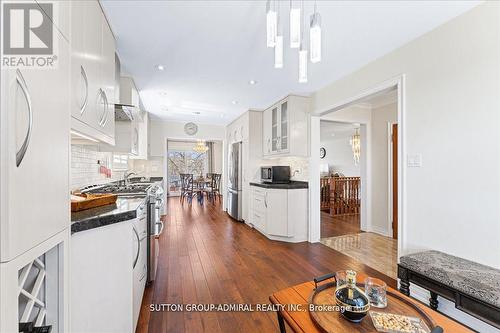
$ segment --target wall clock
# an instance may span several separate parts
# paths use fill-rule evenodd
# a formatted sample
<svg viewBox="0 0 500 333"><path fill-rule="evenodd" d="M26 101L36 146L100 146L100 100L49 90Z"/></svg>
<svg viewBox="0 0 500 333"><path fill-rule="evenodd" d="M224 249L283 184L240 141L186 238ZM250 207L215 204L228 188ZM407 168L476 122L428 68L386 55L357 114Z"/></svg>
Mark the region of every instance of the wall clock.
<svg viewBox="0 0 500 333"><path fill-rule="evenodd" d="M321 159L325 158L326 154L326 149L323 147L321 147L320 150L320 157Z"/></svg>
<svg viewBox="0 0 500 333"><path fill-rule="evenodd" d="M186 123L184 127L184 130L187 135L191 136L195 135L198 131L198 127L195 123L191 122L187 123Z"/></svg>

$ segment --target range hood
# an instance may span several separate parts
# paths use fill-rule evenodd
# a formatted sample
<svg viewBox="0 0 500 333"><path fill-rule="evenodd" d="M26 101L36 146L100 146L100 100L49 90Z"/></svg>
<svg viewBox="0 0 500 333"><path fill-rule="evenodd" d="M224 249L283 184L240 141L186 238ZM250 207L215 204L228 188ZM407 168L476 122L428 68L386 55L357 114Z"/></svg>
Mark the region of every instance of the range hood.
<svg viewBox="0 0 500 333"><path fill-rule="evenodd" d="M130 121L134 119L134 115L140 106L140 101L138 92L134 82L131 77L121 77L121 66L120 61L117 55L115 53L115 76L116 84L119 88L119 102L115 106L115 121Z"/></svg>

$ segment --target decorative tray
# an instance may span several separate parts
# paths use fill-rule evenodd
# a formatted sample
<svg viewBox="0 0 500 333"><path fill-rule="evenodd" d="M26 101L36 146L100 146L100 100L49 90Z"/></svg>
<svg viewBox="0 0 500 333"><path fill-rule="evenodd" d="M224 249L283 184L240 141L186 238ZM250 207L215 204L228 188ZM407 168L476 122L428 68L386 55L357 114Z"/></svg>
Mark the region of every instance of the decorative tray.
<svg viewBox="0 0 500 333"><path fill-rule="evenodd" d="M348 321L342 317L340 311L331 311L336 305L335 297L336 283L333 273L314 279L316 287L311 294L308 303L316 307L310 308L309 313L313 321L322 331L330 333L347 332L378 332L371 317L382 314L390 314L406 316L419 321L426 331L413 331L410 333L417 332L442 332L442 329L421 309L402 295L395 291L388 288L387 293L387 302L388 304L386 308L374 308L369 311L370 315L365 317L360 323L355 323ZM320 285L319 282L326 281ZM386 331L389 332L398 332L396 331ZM363 287L361 284L357 287Z"/></svg>

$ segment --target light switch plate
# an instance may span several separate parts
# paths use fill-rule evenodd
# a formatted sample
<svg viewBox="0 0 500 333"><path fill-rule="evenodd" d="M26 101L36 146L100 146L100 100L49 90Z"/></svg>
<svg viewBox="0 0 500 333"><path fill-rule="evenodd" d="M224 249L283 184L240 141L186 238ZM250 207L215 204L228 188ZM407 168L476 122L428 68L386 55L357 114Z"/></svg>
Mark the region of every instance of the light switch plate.
<svg viewBox="0 0 500 333"><path fill-rule="evenodd" d="M410 167L422 167L422 154L408 154L407 157L407 166Z"/></svg>

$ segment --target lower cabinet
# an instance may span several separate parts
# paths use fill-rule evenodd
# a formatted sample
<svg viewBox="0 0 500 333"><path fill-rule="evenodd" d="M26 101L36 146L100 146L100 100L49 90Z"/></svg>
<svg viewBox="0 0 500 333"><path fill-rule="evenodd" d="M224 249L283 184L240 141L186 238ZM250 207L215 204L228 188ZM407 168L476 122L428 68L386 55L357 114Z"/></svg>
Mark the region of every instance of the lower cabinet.
<svg viewBox="0 0 500 333"><path fill-rule="evenodd" d="M135 219L76 233L72 235L71 244L70 301L71 325L71 332L134 332L140 310L146 279L147 251L146 247L147 233L145 220Z"/></svg>
<svg viewBox="0 0 500 333"><path fill-rule="evenodd" d="M253 226L267 237L271 239L292 242L297 242L306 241L308 237L308 189L285 189L263 188L255 186L250 186L251 190L251 205L250 222Z"/></svg>

